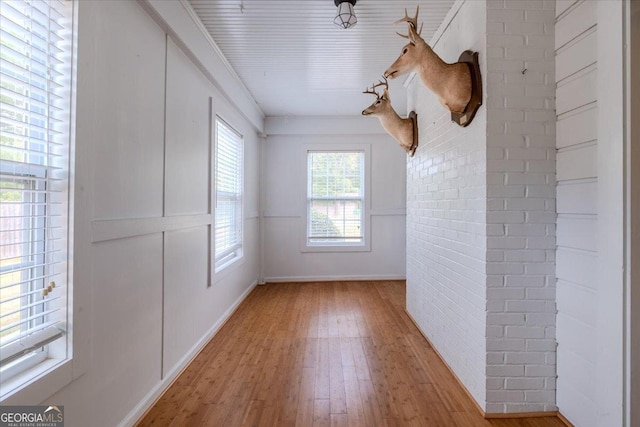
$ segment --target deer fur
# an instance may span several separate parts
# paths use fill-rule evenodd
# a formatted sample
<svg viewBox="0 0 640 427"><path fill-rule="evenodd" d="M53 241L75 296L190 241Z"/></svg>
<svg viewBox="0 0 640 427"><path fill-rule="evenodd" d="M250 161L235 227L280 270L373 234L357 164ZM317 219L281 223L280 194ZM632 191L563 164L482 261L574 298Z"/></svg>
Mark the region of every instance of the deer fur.
<svg viewBox="0 0 640 427"><path fill-rule="evenodd" d="M367 93L377 96L376 101L364 110L362 111L362 115L371 115L377 117L383 127L400 145L408 154L412 155L415 150L413 146L414 136L413 121L409 118L404 119L399 116L392 107L390 98L388 92L388 85L386 77L384 82L379 82L371 87L371 90L366 90L362 93ZM382 85L385 86L382 96L376 92L375 88Z"/></svg>
<svg viewBox="0 0 640 427"><path fill-rule="evenodd" d="M408 22L408 36L397 33L402 37L409 39L409 43L403 47L402 52L392 65L385 72L383 77L392 79L412 71L416 71L424 85L439 97L440 102L453 113L462 113L471 99L472 89L471 75L468 64L459 62L450 64L443 61L420 36L421 30L417 31L417 21L419 10L419 5L414 18L409 18L405 8L405 17L395 23Z"/></svg>

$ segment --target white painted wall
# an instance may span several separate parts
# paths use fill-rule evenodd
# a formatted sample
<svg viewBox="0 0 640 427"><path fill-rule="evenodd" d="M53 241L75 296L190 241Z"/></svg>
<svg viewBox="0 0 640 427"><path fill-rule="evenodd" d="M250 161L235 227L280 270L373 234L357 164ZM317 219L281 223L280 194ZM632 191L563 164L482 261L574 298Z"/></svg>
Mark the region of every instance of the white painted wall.
<svg viewBox="0 0 640 427"><path fill-rule="evenodd" d="M407 309L484 411L490 413L555 411L555 148L553 62L554 4L548 1L513 2L500 0L487 2L459 1L430 44L445 61L453 63L464 49L479 51L484 89L484 103L470 127L461 128L450 121L450 115L416 77L410 82L410 109L417 110L421 137L416 157L408 163L408 224Z"/></svg>
<svg viewBox="0 0 640 427"><path fill-rule="evenodd" d="M626 144L628 148L628 159L627 214L629 239L628 243L627 264L628 283L627 294L629 311L627 322L627 383L626 413L631 427L640 427L640 190L640 121L640 1L631 1L630 6L630 20L629 37L626 42L630 45L629 63L630 71L628 82L629 86L629 110L626 115L629 119L628 138Z"/></svg>
<svg viewBox="0 0 640 427"><path fill-rule="evenodd" d="M579 426L602 426L623 425L625 376L624 345L625 278L624 273L624 146L625 142L624 103L624 36L627 1L599 2L566 0L557 2L556 47L558 182L557 197L558 213L557 300L558 370L558 408L570 421Z"/></svg>
<svg viewBox="0 0 640 427"><path fill-rule="evenodd" d="M258 194L260 146L255 125L239 112L200 70L181 50L161 26L137 2L125 1L79 1L78 68L76 148L74 259L74 333L86 348L86 373L43 402L65 406L66 422L69 426L101 426L132 425L219 326L257 282L259 269ZM212 116L219 114L245 136L245 192L244 259L209 279L211 208ZM160 2L174 4L170 19L188 15L180 2Z"/></svg>
<svg viewBox="0 0 640 427"><path fill-rule="evenodd" d="M541 1L512 2L508 1L487 2L487 103L487 308L487 396L486 413L555 411L556 366L555 315L555 249L556 245L555 164L554 3Z"/></svg>
<svg viewBox="0 0 640 427"><path fill-rule="evenodd" d="M264 193L264 269L263 276L265 281L352 279L396 279L405 277L405 174L406 154L391 137L385 134L376 119L361 117L336 118L270 117L265 120L265 130L268 135L265 143L263 189ZM300 247L304 239L304 229L306 198L306 176L305 147L313 145L315 149L322 147L338 149L350 144L366 144L370 146L371 166L371 180L364 185L369 186L371 223L370 232L371 250L362 252L303 252Z"/></svg>
<svg viewBox="0 0 640 427"><path fill-rule="evenodd" d="M487 106L481 107L472 123L464 129L451 122L450 115L418 78L414 78L408 87L409 111L414 110L418 113L419 146L414 157L407 163L407 311L483 409L486 398L486 264L487 230L486 222ZM444 61L455 62L463 50L470 49L478 52L484 81L486 81L486 6L484 2L469 1L458 3L454 8L458 13L449 16L430 44Z"/></svg>
<svg viewBox="0 0 640 427"><path fill-rule="evenodd" d="M597 359L593 344L597 323L597 265L598 256L597 233L598 228L597 203L598 198L597 187L598 112L597 93L597 2L566 2L557 2L556 17L557 144L557 208L558 212L557 227L557 340L558 385L557 400L559 409L570 421L581 426L597 425L596 379L594 375Z"/></svg>

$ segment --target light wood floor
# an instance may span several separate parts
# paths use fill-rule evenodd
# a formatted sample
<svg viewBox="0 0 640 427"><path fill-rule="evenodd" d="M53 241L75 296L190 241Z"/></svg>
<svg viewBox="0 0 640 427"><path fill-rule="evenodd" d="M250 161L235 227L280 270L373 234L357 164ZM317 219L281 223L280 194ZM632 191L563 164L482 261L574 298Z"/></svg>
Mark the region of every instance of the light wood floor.
<svg viewBox="0 0 640 427"><path fill-rule="evenodd" d="M405 287L401 281L271 284L257 287L246 299L219 332L137 425L142 426L285 426L436 426L563 427L563 423L556 417L500 420L485 420L404 311Z"/></svg>

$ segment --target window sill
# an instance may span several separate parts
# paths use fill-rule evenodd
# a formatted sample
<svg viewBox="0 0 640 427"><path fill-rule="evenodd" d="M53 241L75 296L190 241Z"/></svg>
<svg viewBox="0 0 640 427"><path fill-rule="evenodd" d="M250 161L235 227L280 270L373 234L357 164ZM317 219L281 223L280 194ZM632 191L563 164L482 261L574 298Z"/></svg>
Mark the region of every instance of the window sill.
<svg viewBox="0 0 640 427"><path fill-rule="evenodd" d="M243 254L241 254L226 262L214 268L214 281L217 281L223 278L230 273L236 270L240 265L244 264L244 260L245 258Z"/></svg>
<svg viewBox="0 0 640 427"><path fill-rule="evenodd" d="M342 245L336 244L332 245L312 244L304 244L300 251L304 253L325 252L332 252L336 253L345 252L370 252L371 250L370 244L366 242L362 244L346 244Z"/></svg>
<svg viewBox="0 0 640 427"><path fill-rule="evenodd" d="M0 385L0 400L3 405L31 405L38 404L46 399L70 383L73 379L72 359L55 359L49 358L30 369L14 377ZM27 378L31 379L24 382Z"/></svg>

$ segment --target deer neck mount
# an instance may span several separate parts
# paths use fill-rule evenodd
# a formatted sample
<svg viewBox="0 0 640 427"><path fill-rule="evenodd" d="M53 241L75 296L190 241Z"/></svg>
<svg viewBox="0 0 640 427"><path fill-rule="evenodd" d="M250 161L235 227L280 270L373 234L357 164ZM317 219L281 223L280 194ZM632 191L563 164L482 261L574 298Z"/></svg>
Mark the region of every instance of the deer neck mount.
<svg viewBox="0 0 640 427"><path fill-rule="evenodd" d="M401 75L416 71L421 80L426 87L439 97L440 102L452 113L452 120L462 126L466 126L470 123L482 102L482 86L477 52L465 51L460 57L458 62L450 64L443 61L421 37L422 25L418 31L418 24L419 4L414 17L409 17L405 8L405 17L394 23L401 23L406 22L408 26L408 35L397 34L409 40L408 44L403 47L400 55L395 61L384 73L384 77L393 79Z"/></svg>
<svg viewBox="0 0 640 427"><path fill-rule="evenodd" d="M413 156L418 144L417 118L415 112L411 112L409 118L401 118L392 107L388 91L388 83L387 79L383 77L385 82L380 81L371 87L362 92L376 96L376 101L361 112L363 116L371 115L377 117L383 127L400 145L410 156ZM381 96L375 89L380 86L384 86L383 94Z"/></svg>

